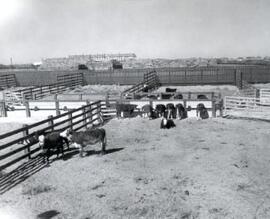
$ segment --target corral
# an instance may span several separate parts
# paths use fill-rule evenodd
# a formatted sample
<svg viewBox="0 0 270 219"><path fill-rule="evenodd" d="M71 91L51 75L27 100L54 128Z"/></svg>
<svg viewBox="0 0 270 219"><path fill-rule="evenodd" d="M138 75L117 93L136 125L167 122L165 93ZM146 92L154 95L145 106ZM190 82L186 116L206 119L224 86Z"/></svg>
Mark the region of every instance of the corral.
<svg viewBox="0 0 270 219"><path fill-rule="evenodd" d="M55 216L61 218L104 218L108 217L119 218L125 217L134 218L142 217L147 218L218 218L222 217L235 218L268 218L270 214L268 210L270 202L268 193L269 187L267 181L270 177L266 169L268 149L266 144L270 140L265 130L269 129L270 123L246 120L231 120L220 118L215 118L217 109L215 103L225 96L239 94L239 89L234 86L210 86L166 87L178 90L175 94L165 92L170 98L152 99L147 95L156 95L161 98L165 87L161 87L150 93L143 93L141 89L145 88L141 82L136 88L134 93L145 95L142 99L125 99L117 90L121 91L130 90L130 87L122 87L112 88L115 92L108 92L122 101L138 105L138 109L148 102L154 106L158 103L181 103L192 110L188 112L188 119L180 120L175 120L176 128L169 130L159 130L160 119L148 120L139 117L124 119L113 119L103 125L108 135L108 150L106 155L102 157L96 155L98 151L97 147L89 147L86 157L80 158L77 151L73 149L66 152L64 160L55 160L50 167L45 167L39 158L32 157L31 149L38 153L39 147L6 148L13 142L2 142L7 150L1 159L21 151L20 156L30 160L9 173L4 170L0 182L1 193L3 198L0 202L0 209L8 214L22 218L38 218ZM71 91L72 95L68 94L61 94L45 100L27 100L23 111L9 111L8 113L24 113L18 117L26 119L23 123L32 124L38 118L46 118L50 114L56 115L55 119L51 117L40 123L42 129L53 129L55 124L63 125L67 123L67 128L75 125L79 128L83 128L87 124L92 124L93 119L98 120L101 112L114 102L102 86L97 86L95 91L88 92L91 86L86 86ZM204 103L210 112L210 119L197 121L194 117L197 103ZM12 141L21 140L34 133L28 129L37 125L33 124L21 129ZM6 124L10 127L11 131L22 126L22 124L3 123L1 139L5 138ZM94 103L95 107L87 108L92 104L95 96L98 100L98 95L104 97L103 101ZM183 94L183 99L175 98L177 92ZM207 99L197 99L200 94L204 94ZM93 114L98 117L93 118ZM32 117L27 119L27 115Z"/></svg>
<svg viewBox="0 0 270 219"><path fill-rule="evenodd" d="M269 123L244 120L230 120L219 118L200 121L193 119L188 119L181 121L176 121L176 128L171 130L159 130L159 120L145 120L141 118L119 120L113 119L104 126L108 134L108 153L102 157L95 155L95 148L89 148L88 156L81 159L78 154L71 151L66 156L65 160L57 160L47 168L43 168L42 164L37 162L34 171L30 172L33 165L25 166L16 177L26 172L31 176L26 180L1 196L1 210L21 219L28 218L35 218L42 215L54 215L58 218L104 218L108 217L119 218L125 217L134 218L142 217L151 218L269 218L269 171L267 171L269 159L269 136L265 130L269 130ZM42 169L34 174L34 172L38 168Z"/></svg>

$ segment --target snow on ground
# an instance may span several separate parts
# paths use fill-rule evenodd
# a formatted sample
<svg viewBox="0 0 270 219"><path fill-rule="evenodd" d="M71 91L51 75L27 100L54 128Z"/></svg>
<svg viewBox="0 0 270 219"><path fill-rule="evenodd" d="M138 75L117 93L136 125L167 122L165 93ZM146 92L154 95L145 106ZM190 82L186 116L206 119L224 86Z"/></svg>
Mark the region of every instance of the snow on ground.
<svg viewBox="0 0 270 219"><path fill-rule="evenodd" d="M51 214L58 218L76 218L80 219L93 218L241 218L249 219L258 218L270 218L270 172L268 171L270 150L269 145L270 138L269 133L270 123L244 120L232 120L219 118L198 121L192 118L180 121L176 120L176 128L168 130L159 129L160 120L150 120L139 118L131 119L114 119L104 126L107 132L108 152L105 156L100 156L94 153L93 149L100 151L100 145L86 148L89 152L82 159L75 151L67 152L64 160L54 160L50 166L42 169L0 197L0 212L10 213L21 219L41 218Z"/></svg>

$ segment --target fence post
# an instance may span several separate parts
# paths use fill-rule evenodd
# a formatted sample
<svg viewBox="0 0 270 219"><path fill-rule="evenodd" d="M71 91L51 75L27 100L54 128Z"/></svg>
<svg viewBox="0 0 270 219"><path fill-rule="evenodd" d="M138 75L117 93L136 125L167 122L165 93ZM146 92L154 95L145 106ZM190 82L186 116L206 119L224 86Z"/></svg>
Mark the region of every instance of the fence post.
<svg viewBox="0 0 270 219"><path fill-rule="evenodd" d="M26 110L26 117L31 117L31 113L29 105L29 101L26 100L24 103Z"/></svg>
<svg viewBox="0 0 270 219"><path fill-rule="evenodd" d="M60 115L59 102L58 100L55 100L56 114L57 116Z"/></svg>
<svg viewBox="0 0 270 219"><path fill-rule="evenodd" d="M27 127L29 126L27 124L23 124L23 128L25 128L23 132L23 137L25 137L29 135L29 129ZM28 147L24 150L26 155L27 153L28 155L28 160L32 159L31 158L31 156L30 152L31 152L30 147L27 142Z"/></svg>
<svg viewBox="0 0 270 219"><path fill-rule="evenodd" d="M184 108L186 109L187 105L187 102L185 98L183 101Z"/></svg>
<svg viewBox="0 0 270 219"><path fill-rule="evenodd" d="M83 115L83 124L86 128L87 126L87 121L86 112L86 108L83 104L82 108L83 107L82 111Z"/></svg>
<svg viewBox="0 0 270 219"><path fill-rule="evenodd" d="M212 117L215 118L216 116L216 106L215 108L216 104L215 106L215 101L212 100Z"/></svg>
<svg viewBox="0 0 270 219"><path fill-rule="evenodd" d="M2 103L2 113L1 113L3 117L7 117L7 112L5 102L4 100Z"/></svg>
<svg viewBox="0 0 270 219"><path fill-rule="evenodd" d="M190 101L191 97L191 92L188 92L188 98Z"/></svg>
<svg viewBox="0 0 270 219"><path fill-rule="evenodd" d="M105 96L105 101L106 107L109 107L109 93L107 92Z"/></svg>
<svg viewBox="0 0 270 219"><path fill-rule="evenodd" d="M72 114L71 110L69 110L70 112L68 115L69 121L70 122L68 122L71 130L73 130L73 125L72 118Z"/></svg>
<svg viewBox="0 0 270 219"><path fill-rule="evenodd" d="M54 131L54 127L53 124L54 126L53 116L51 115L49 116L48 117L49 121L48 122L48 126L52 126L51 129L51 131Z"/></svg>
<svg viewBox="0 0 270 219"><path fill-rule="evenodd" d="M33 88L30 88L30 94L32 101L34 97L33 96Z"/></svg>
<svg viewBox="0 0 270 219"><path fill-rule="evenodd" d="M101 106L101 101L99 101L97 105L98 106L98 110L99 120L102 125L104 124L104 119L103 118Z"/></svg>
<svg viewBox="0 0 270 219"><path fill-rule="evenodd" d="M86 109L87 109L88 113L87 114L87 118L90 120L88 121L92 121L92 114L90 102L88 99L86 102L88 106Z"/></svg>

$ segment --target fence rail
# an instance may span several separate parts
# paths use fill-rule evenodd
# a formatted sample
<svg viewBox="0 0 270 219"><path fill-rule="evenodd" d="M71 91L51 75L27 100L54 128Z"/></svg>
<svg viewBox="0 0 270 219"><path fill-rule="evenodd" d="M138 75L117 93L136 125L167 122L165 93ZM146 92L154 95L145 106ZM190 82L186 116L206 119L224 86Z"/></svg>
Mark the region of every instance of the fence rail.
<svg viewBox="0 0 270 219"><path fill-rule="evenodd" d="M17 103L22 103L26 100L37 100L49 95L54 94L61 93L69 89L72 89L79 85L83 85L83 76L80 72L76 74L72 75L59 75L58 78L59 82L42 86L38 86L21 89L15 90L16 91L6 90L4 92L4 101L10 104Z"/></svg>
<svg viewBox="0 0 270 219"><path fill-rule="evenodd" d="M154 90L155 89L160 86L159 80L156 71L151 71L147 73L144 73L144 76L143 81L137 84L130 88L129 88L122 92L121 96L123 96L127 98L130 98L133 94L147 90L148 91Z"/></svg>
<svg viewBox="0 0 270 219"><path fill-rule="evenodd" d="M267 103L261 100L261 98L244 97L230 96L226 96L224 99L224 115L227 116L231 115L235 116L248 117L264 118L262 119L269 118L270 118L270 102Z"/></svg>
<svg viewBox="0 0 270 219"><path fill-rule="evenodd" d="M96 102L85 105L77 109L72 110L60 115L54 117L50 116L46 119L36 123L30 125L26 125L23 127L10 132L5 133L0 135L0 171L17 163L22 160L26 158L31 159L32 155L41 150L38 146L33 146L38 142L32 142L25 145L21 144L22 141L26 140L35 135L35 132L42 133L49 130L53 130L57 127L57 130L63 130L71 128L75 131L94 123L95 121L100 120L99 123L102 123L101 116L101 101L96 101Z"/></svg>
<svg viewBox="0 0 270 219"><path fill-rule="evenodd" d="M5 75L0 75L0 88L16 87L17 83L16 84L16 79L15 74L3 74Z"/></svg>

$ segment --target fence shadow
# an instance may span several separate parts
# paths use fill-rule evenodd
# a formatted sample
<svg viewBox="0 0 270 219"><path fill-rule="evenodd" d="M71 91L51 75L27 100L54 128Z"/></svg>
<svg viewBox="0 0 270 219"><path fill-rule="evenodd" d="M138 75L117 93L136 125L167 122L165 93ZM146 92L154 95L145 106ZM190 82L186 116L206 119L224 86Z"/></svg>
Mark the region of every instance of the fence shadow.
<svg viewBox="0 0 270 219"><path fill-rule="evenodd" d="M65 161L72 158L73 157L78 154L79 154L79 150L77 149L73 149L71 150L70 148L69 152L64 155L64 159L63 160ZM84 156L86 157L94 155L100 155L101 153L101 151L99 150L85 150L84 154L85 154ZM106 149L105 154L103 155L105 155L116 152L123 150L125 148L114 148L110 149Z"/></svg>
<svg viewBox="0 0 270 219"><path fill-rule="evenodd" d="M258 121L270 123L270 119L253 118L249 117L235 116L230 115L227 115L223 116L223 118L230 119L236 119L243 120L254 121Z"/></svg>
<svg viewBox="0 0 270 219"><path fill-rule="evenodd" d="M36 173L45 167L46 167L46 165L43 161L43 158L39 156L37 156L31 160L21 165L12 171L1 176L0 177L0 195L4 194L6 192L17 185Z"/></svg>

